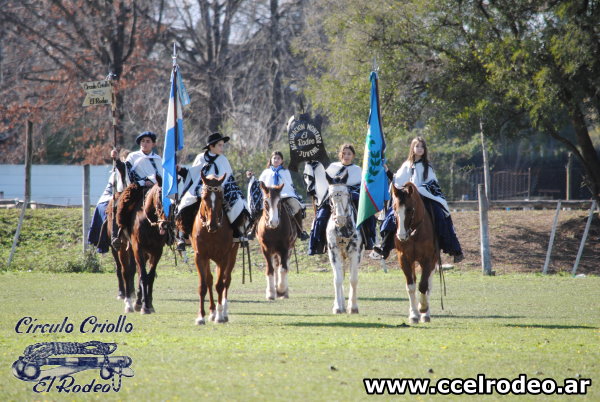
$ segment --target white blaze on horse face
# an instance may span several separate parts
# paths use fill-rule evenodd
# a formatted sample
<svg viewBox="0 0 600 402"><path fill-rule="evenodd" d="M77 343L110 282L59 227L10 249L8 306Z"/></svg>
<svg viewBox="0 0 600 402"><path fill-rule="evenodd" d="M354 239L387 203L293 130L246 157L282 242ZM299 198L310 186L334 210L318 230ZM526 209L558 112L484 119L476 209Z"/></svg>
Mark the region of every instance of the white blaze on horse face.
<svg viewBox="0 0 600 402"><path fill-rule="evenodd" d="M270 228L274 228L278 227L279 223L278 204L280 200L278 197L273 203L273 199L269 199L269 205L270 207L269 212L269 216L268 225Z"/></svg>
<svg viewBox="0 0 600 402"><path fill-rule="evenodd" d="M398 218L396 236L400 241L404 241L408 239L409 235L409 234L405 228L405 222L406 216L405 218L406 209L405 205L400 205L397 211L397 220Z"/></svg>
<svg viewBox="0 0 600 402"><path fill-rule="evenodd" d="M346 217L346 212L348 201L348 193L341 190L331 191L331 196L333 203L334 211L334 220L337 227L342 227L346 225L347 215Z"/></svg>

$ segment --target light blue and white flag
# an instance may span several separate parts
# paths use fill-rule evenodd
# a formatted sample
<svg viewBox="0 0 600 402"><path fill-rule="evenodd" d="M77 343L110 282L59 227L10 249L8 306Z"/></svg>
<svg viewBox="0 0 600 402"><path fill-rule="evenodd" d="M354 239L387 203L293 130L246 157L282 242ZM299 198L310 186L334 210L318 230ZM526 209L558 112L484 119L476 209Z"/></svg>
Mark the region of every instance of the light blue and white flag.
<svg viewBox="0 0 600 402"><path fill-rule="evenodd" d="M177 165L176 151L183 149L184 143L183 121L182 104L189 104L189 97L182 81L177 65L174 65L171 77L171 85L166 128L163 156L163 172L162 197L163 209L166 216L169 216L169 209L172 203L170 196L178 193L176 164Z"/></svg>

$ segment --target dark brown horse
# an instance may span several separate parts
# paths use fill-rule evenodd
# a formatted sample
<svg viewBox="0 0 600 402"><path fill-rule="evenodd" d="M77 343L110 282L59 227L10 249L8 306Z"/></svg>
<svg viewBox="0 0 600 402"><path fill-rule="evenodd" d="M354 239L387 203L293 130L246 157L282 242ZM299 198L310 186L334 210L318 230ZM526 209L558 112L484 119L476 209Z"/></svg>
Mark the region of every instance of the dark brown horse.
<svg viewBox="0 0 600 402"><path fill-rule="evenodd" d="M224 209L224 196L222 184L226 176L222 175L219 179L212 175L207 177L201 172L201 177L203 185L200 200L200 206L196 215L191 234L191 243L195 253L195 262L199 277L199 312L196 321L197 325L205 324L205 315L204 300L208 290L210 301L210 320L223 323L228 321L228 291L231 280L231 273L235 264L239 243L233 241L233 231ZM213 296L213 276L210 269L210 259L217 264L215 289L217 293L218 301L216 308Z"/></svg>
<svg viewBox="0 0 600 402"><path fill-rule="evenodd" d="M407 290L410 302L409 319L411 323L426 322L430 321L429 301L435 269L439 261L439 247L436 240L432 219L427 211L416 186L412 183L408 182L399 189L393 186L392 198L393 206L397 222L397 229L395 239L395 246L398 255L399 263L405 275L407 283ZM416 262L421 268L421 275L418 286L419 294L418 303L416 296Z"/></svg>
<svg viewBox="0 0 600 402"><path fill-rule="evenodd" d="M261 180L260 185L263 195L264 202L262 215L258 223L256 234L267 265L265 272L267 280L266 295L267 300L274 300L276 296L282 298L289 298L289 293L287 277L288 271L288 262L297 237L297 230L294 224L294 218L286 208L280 196L283 184L267 188Z"/></svg>
<svg viewBox="0 0 600 402"><path fill-rule="evenodd" d="M144 197L142 189L133 183L125 189L120 197L126 201L122 204L127 206L127 210L117 210L117 222L123 227L136 263L138 278L138 288L135 309L143 314L149 314L155 312L152 302L153 298L153 285L156 274L156 267L162 255L163 249L168 237L169 224L163 211L161 197L161 188L159 184L155 184ZM128 287L129 276L125 276L124 280L127 290L126 310L130 308L132 294Z"/></svg>

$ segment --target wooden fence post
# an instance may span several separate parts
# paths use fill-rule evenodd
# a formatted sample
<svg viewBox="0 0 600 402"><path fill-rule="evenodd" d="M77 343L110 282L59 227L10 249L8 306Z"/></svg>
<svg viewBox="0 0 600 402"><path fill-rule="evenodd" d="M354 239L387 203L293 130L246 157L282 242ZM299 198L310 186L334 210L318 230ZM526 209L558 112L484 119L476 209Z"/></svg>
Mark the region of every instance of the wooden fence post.
<svg viewBox="0 0 600 402"><path fill-rule="evenodd" d="M557 204L557 207L554 219L549 242L546 258L542 273L547 275L547 272L550 261L551 254L555 237L556 230L558 221L558 218L561 206L561 201L559 200Z"/></svg>
<svg viewBox="0 0 600 402"><path fill-rule="evenodd" d="M489 242L488 206L488 200L486 196L483 184L478 184L479 211L480 223L480 235L481 251L482 271L484 275L493 275L491 261Z"/></svg>
<svg viewBox="0 0 600 402"><path fill-rule="evenodd" d="M580 261L587 238L589 230L593 217L596 207L596 201L594 200L591 207L586 225L580 245L576 259L575 263L572 270L572 275L575 275Z"/></svg>
<svg viewBox="0 0 600 402"><path fill-rule="evenodd" d="M84 255L88 248L87 239L90 223L90 165L86 163L83 167L83 180L82 203L82 217L83 239L82 244Z"/></svg>
<svg viewBox="0 0 600 402"><path fill-rule="evenodd" d="M7 268L11 263L15 252L23 222L25 213L31 198L31 173L32 151L32 146L33 124L31 121L27 121L26 125L25 170L25 187L24 202L21 211L11 250L7 263Z"/></svg>

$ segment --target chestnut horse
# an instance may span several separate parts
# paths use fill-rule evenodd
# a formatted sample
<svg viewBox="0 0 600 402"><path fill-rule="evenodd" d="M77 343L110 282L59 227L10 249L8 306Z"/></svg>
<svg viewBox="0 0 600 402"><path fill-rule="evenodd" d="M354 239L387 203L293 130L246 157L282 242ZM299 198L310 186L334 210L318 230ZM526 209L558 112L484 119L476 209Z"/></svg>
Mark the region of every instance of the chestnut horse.
<svg viewBox="0 0 600 402"><path fill-rule="evenodd" d="M261 180L260 185L263 195L264 203L262 215L258 223L256 234L267 265L265 272L267 280L266 295L267 300L274 300L276 296L280 298L289 298L289 292L287 279L289 258L294 247L297 236L297 231L293 220L294 218L286 208L280 194L284 184L267 188Z"/></svg>
<svg viewBox="0 0 600 402"><path fill-rule="evenodd" d="M329 184L328 190L331 213L326 229L327 248L330 261L334 274L335 299L333 309L333 314L340 314L345 312L343 283L344 279L344 261L348 261L350 277L350 288L347 306L347 311L352 314L358 313L357 294L358 272L362 251L362 236L356 226L356 211L353 205L350 192L346 184L349 173L345 172L342 176L330 177L326 172L326 178Z"/></svg>
<svg viewBox="0 0 600 402"><path fill-rule="evenodd" d="M231 278L231 273L235 264L239 243L233 241L233 231L224 209L224 196L222 184L226 176L224 175L217 179L214 175L205 176L201 171L201 177L203 185L200 200L200 206L195 218L191 235L191 243L195 253L195 262L199 277L199 286L200 306L196 324L200 325L205 324L205 317L204 300L208 290L210 302L210 320L223 323L228 321L228 304L227 299ZM217 263L216 274L217 278L215 288L218 298L216 310L213 295L213 276L210 269L210 259Z"/></svg>
<svg viewBox="0 0 600 402"><path fill-rule="evenodd" d="M153 285L156 274L156 269L169 235L169 223L163 211L161 196L161 185L155 184L144 197L141 189L135 183L127 187L120 196L128 201L124 205L128 206L127 210L117 209L117 221L124 229L125 234L128 239L136 263L138 278L138 289L135 310L145 314L154 313L153 300ZM126 311L131 311L132 293L128 288L126 295ZM130 279L126 276L125 283Z"/></svg>
<svg viewBox="0 0 600 402"><path fill-rule="evenodd" d="M392 203L397 223L397 229L395 239L395 246L398 255L399 263L406 277L406 286L410 302L409 313L409 321L414 324L420 322L430 322L430 310L429 302L435 268L439 260L439 247L436 240L434 227L430 215L427 211L416 186L408 181L403 187L397 188L392 185ZM421 266L421 275L418 286L419 294L419 300L417 306L416 289L416 262Z"/></svg>

